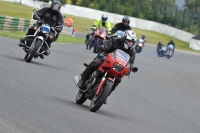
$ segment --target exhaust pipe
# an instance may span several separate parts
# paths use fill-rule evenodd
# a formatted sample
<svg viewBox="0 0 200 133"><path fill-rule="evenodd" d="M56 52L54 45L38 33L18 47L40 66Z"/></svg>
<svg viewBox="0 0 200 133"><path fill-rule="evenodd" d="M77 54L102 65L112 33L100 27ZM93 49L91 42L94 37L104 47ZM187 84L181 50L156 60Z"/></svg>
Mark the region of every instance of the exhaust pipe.
<svg viewBox="0 0 200 133"><path fill-rule="evenodd" d="M77 85L79 80L80 80L79 76L75 76L74 79L75 84L78 89L79 87Z"/></svg>

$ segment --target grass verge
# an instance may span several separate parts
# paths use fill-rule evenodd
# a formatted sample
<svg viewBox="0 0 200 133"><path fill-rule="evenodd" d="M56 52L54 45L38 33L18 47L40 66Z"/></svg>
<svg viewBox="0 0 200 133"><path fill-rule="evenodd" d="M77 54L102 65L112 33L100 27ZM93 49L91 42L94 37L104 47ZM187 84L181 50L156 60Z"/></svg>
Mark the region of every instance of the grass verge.
<svg viewBox="0 0 200 133"><path fill-rule="evenodd" d="M84 43L85 39L83 38L78 38L65 35L59 35L59 37L57 41L55 42L60 43ZM19 39L23 36L25 36L26 32L14 31L15 32L0 31L0 35L3 36L12 38Z"/></svg>

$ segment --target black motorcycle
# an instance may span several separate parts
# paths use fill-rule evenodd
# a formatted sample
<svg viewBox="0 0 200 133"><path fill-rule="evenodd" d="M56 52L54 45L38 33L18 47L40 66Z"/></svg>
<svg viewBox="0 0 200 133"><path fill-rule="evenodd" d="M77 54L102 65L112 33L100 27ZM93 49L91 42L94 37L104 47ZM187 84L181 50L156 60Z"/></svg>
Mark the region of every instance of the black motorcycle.
<svg viewBox="0 0 200 133"><path fill-rule="evenodd" d="M19 46L23 48L26 53L25 57L24 58L25 61L29 63L30 63L34 56L34 58L36 58L40 56L44 56L44 47L48 48L49 52L50 50L50 49L46 41L49 38L53 38L53 36L49 34L51 30L54 31L56 37L58 33L57 33L55 29L56 27L51 27L47 24L45 24L41 21L37 21L38 24L41 25L37 30L36 28L38 27L34 27L36 30L34 34L35 35L30 35L24 36L20 39L27 40L31 40L32 42L30 46L31 47L27 46L27 42L25 40L24 43L20 43ZM36 14L36 10L35 9L33 10L34 14ZM60 26L56 26L58 27Z"/></svg>
<svg viewBox="0 0 200 133"><path fill-rule="evenodd" d="M157 49L157 53L159 57L165 57L166 55L166 48L163 46L159 46Z"/></svg>

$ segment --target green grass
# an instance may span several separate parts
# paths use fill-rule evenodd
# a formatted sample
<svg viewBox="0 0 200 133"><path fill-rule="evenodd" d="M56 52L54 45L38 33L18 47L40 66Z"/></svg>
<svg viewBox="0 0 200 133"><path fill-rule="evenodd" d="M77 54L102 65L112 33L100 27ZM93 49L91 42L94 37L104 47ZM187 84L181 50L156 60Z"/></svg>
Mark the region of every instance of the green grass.
<svg viewBox="0 0 200 133"><path fill-rule="evenodd" d="M59 35L59 37L57 41L55 42L60 43L69 43L71 42L74 43L72 42L77 43L84 43L85 39L81 38L77 38L65 35ZM12 38L19 39L23 36L25 36L26 32L14 31L15 32L0 31L0 35L3 36Z"/></svg>
<svg viewBox="0 0 200 133"><path fill-rule="evenodd" d="M151 31L138 29L139 28L132 27L132 28L136 33L138 38L142 37L141 36L141 35L145 35L148 43L152 44L156 44L160 41L164 44L166 45L169 41L171 39L173 39L176 45L177 50L178 49L190 51L195 51L189 48L189 43L182 41L166 35ZM0 15L16 17L21 18L30 19L32 12L33 7L30 7L18 4L19 3L12 3L0 1L1 8L0 9ZM75 25L78 29L78 32L81 32L86 33L86 29L91 26L94 22L95 20L84 18L76 16L73 16L74 18L74 27ZM84 42L84 39L76 38L71 37L67 36L60 35L58 42ZM17 39L26 33L16 32L12 32L8 33L4 32L1 32L0 35L8 36L16 38L16 36L18 36ZM65 14L65 15L67 18L71 17L72 15ZM111 23L112 27L116 24Z"/></svg>
<svg viewBox="0 0 200 133"><path fill-rule="evenodd" d="M0 2L1 7L0 10L0 15L7 16L15 17L18 18L22 18L30 20L32 15L32 12L33 8L27 6L21 5L17 3L12 3L1 1Z"/></svg>

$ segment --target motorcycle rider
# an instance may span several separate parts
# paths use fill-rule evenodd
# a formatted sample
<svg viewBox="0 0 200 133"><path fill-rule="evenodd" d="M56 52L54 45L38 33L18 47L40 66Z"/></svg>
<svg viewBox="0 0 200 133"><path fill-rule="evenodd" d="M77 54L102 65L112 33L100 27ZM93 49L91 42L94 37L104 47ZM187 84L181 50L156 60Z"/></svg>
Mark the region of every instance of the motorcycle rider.
<svg viewBox="0 0 200 133"><path fill-rule="evenodd" d="M116 50L116 49L120 49L129 54L130 56L129 65L130 63L131 68L127 74L125 75L129 75L131 70L132 70L134 61L135 59L135 52L133 48L133 46L135 43L137 39L136 34L134 31L130 30L126 30L124 33L124 36L120 38L118 37L114 37L107 40L104 45L101 45L99 49L103 49L103 55L104 55L106 55ZM81 79L79 81L77 85L78 85L80 89L83 89L84 87L85 82L88 78L103 62L103 60L99 58L102 56L102 54L99 55L97 55L94 59L87 67L83 72L81 75ZM112 91L116 89L114 88L120 83L121 79L122 78L116 78L113 86Z"/></svg>
<svg viewBox="0 0 200 133"><path fill-rule="evenodd" d="M160 40L159 43L157 45L157 52L160 48L164 47L164 46Z"/></svg>
<svg viewBox="0 0 200 133"><path fill-rule="evenodd" d="M142 40L143 40L142 45L142 46L141 53L143 48L144 48L145 41L146 43L145 35L140 36L142 37L138 40L138 44L140 39Z"/></svg>
<svg viewBox="0 0 200 133"><path fill-rule="evenodd" d="M128 16L124 16L126 17L123 17L122 22L116 24L111 31L112 35L113 34L117 31L119 30L123 31L127 30L131 30L131 27L129 26L130 22L130 18Z"/></svg>
<svg viewBox="0 0 200 133"><path fill-rule="evenodd" d="M170 44L173 45L173 52L175 48L175 44L173 40L170 40L168 44L167 43L167 48Z"/></svg>
<svg viewBox="0 0 200 133"><path fill-rule="evenodd" d="M33 19L37 20L41 21L46 24L47 24L51 27L57 27L55 29L55 30L58 34L56 35L55 36L55 32L51 30L49 34L51 37L49 36L48 40L47 38L47 43L49 47L50 48L53 41L57 40L60 31L61 33L63 26L63 18L60 12L61 6L61 4L59 0L53 0L50 6L51 7L46 7L39 10L33 15ZM37 29L42 25L37 21L37 22L33 24L33 26L29 28L27 34L25 35L33 35ZM25 43L26 40L26 46L30 46L33 40L34 39L26 38L21 38L20 41L19 45L21 48L23 44L21 43ZM44 55L49 55L50 53L50 52L46 45L42 45L44 46L40 49L44 51L45 52L41 55L39 56L43 59L44 59ZM55 26L60 26L58 27Z"/></svg>
<svg viewBox="0 0 200 133"><path fill-rule="evenodd" d="M167 50L169 45L173 45L172 55L170 56L173 56L174 55L175 45L174 41L171 39L167 45Z"/></svg>
<svg viewBox="0 0 200 133"><path fill-rule="evenodd" d="M94 31L92 33L86 35L86 38L85 43L87 43L87 39L88 40L90 35L94 35L94 32L97 28L103 26L107 29L108 33L110 33L111 27L111 26L110 22L107 21L108 17L106 14L103 14L101 18L101 20L96 20L92 26L91 29Z"/></svg>

